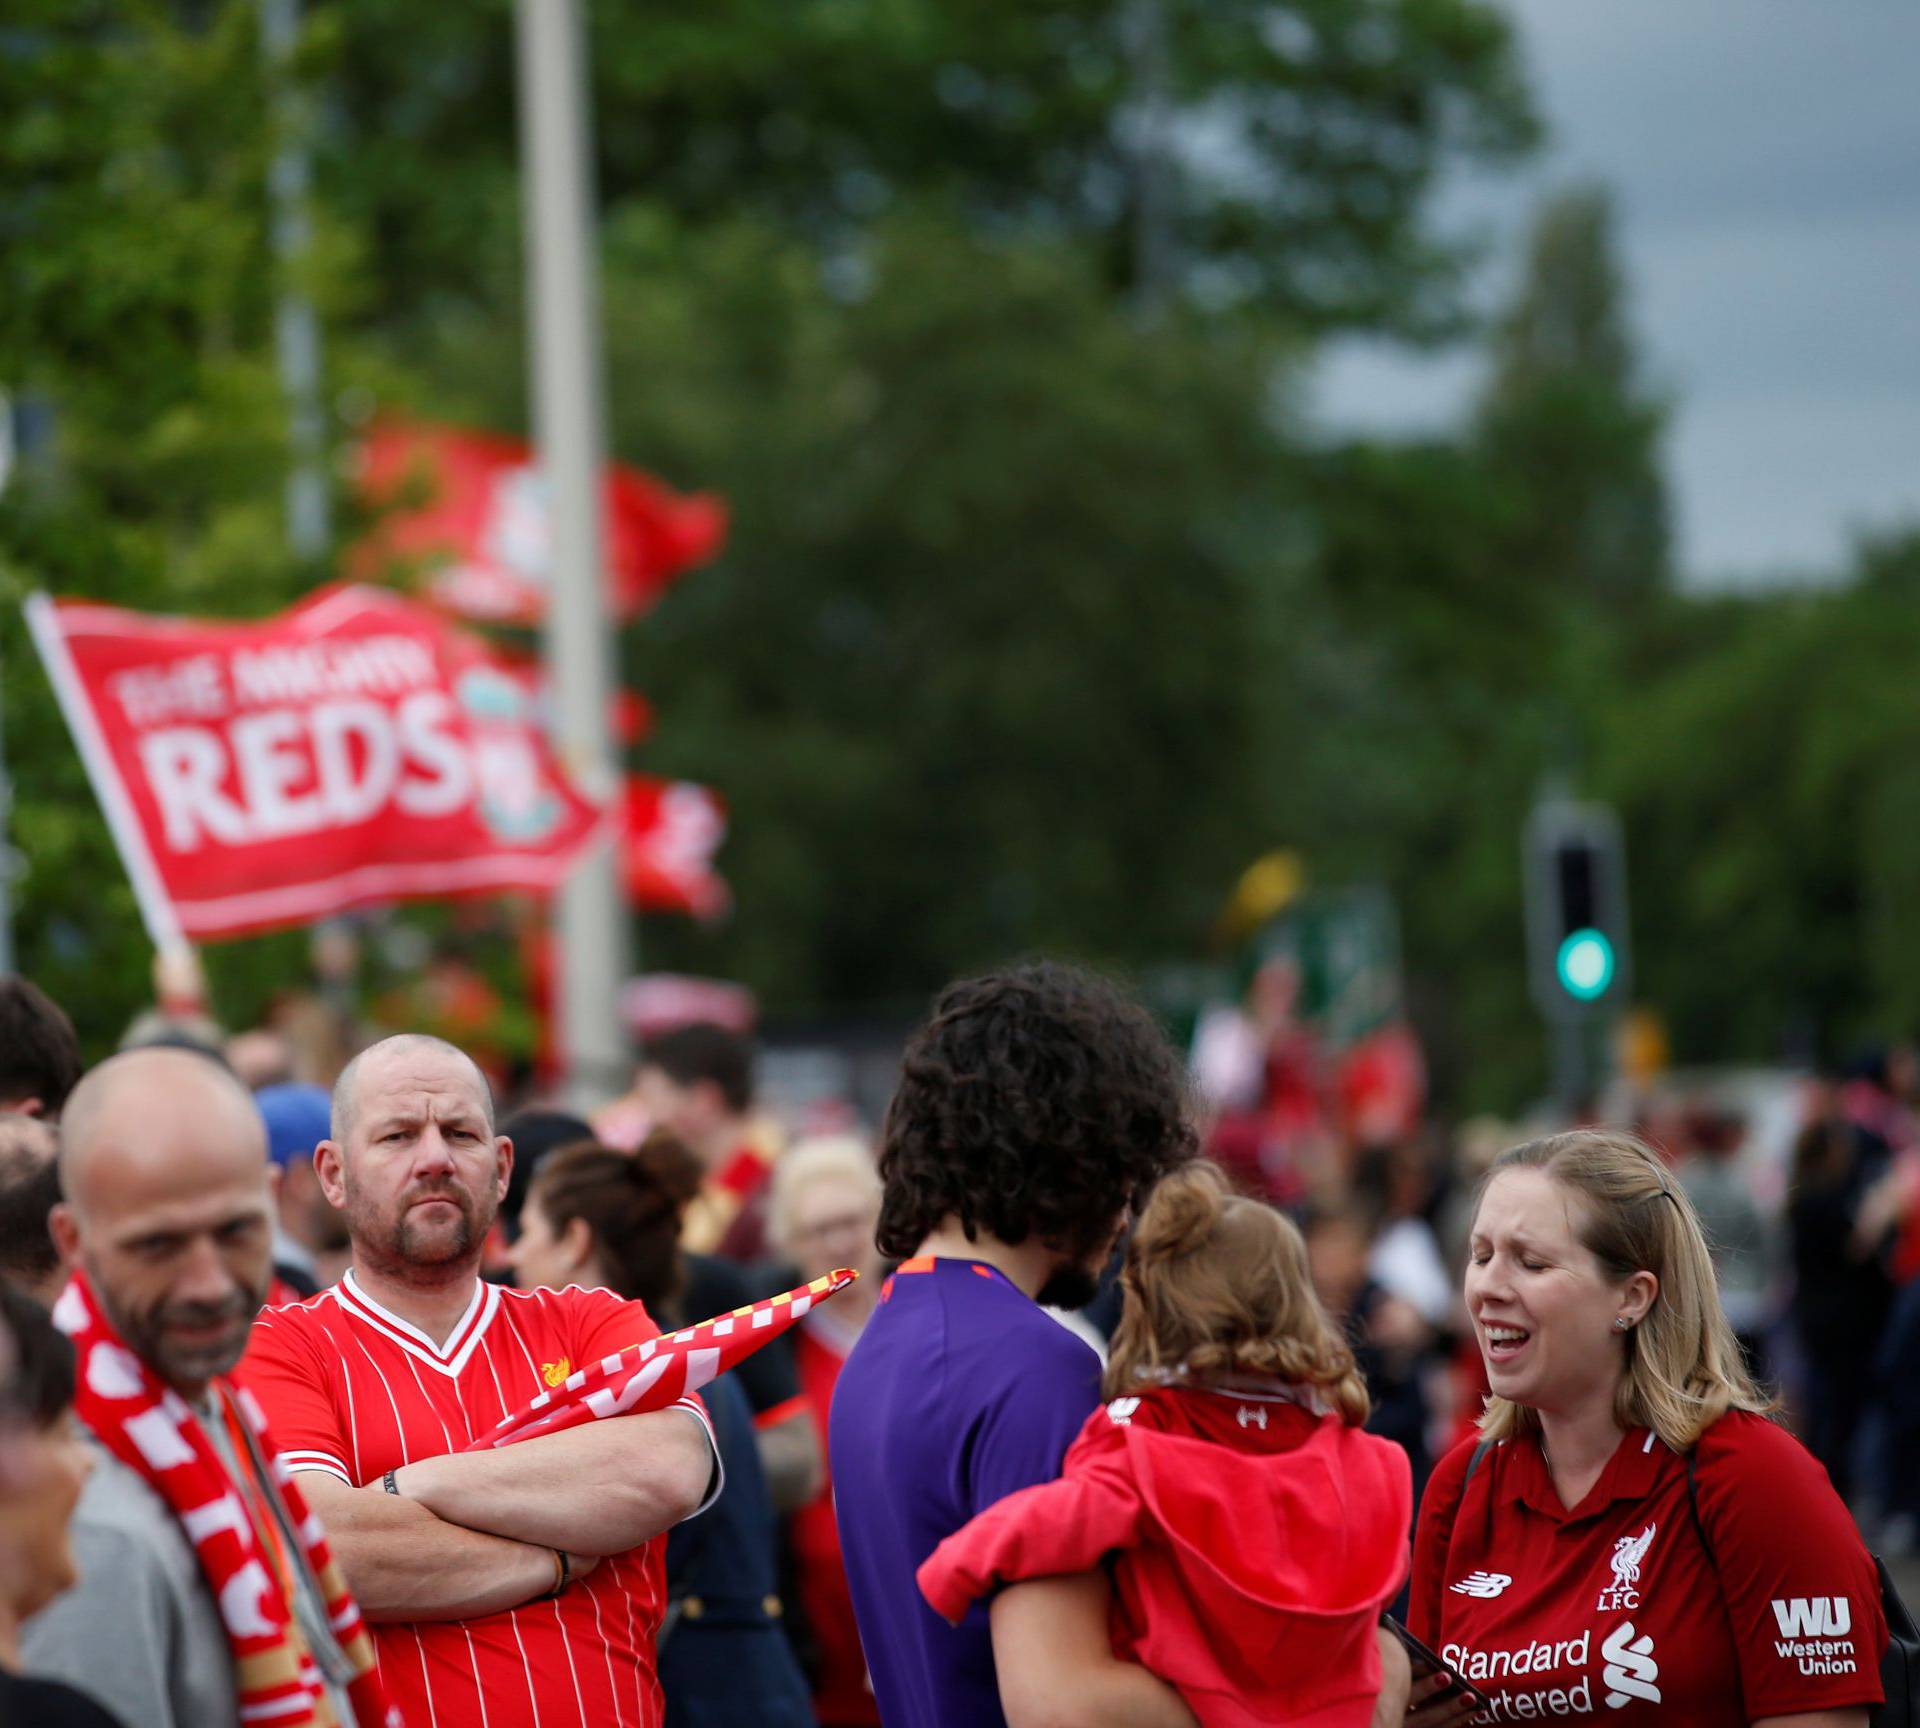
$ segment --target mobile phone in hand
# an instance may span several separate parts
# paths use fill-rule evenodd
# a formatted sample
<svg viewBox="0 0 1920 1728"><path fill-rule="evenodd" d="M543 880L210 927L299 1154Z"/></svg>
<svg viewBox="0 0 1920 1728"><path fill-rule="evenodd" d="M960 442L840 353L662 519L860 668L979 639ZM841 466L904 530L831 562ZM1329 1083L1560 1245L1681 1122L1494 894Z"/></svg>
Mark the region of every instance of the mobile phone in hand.
<svg viewBox="0 0 1920 1728"><path fill-rule="evenodd" d="M1462 1673L1418 1638L1392 1614L1382 1614L1381 1623L1404 1645L1409 1657L1413 1678L1416 1682L1436 1673L1444 1673L1451 1684L1435 1697L1444 1697L1456 1694L1470 1698L1478 1708L1486 1708L1490 1702L1488 1696Z"/></svg>

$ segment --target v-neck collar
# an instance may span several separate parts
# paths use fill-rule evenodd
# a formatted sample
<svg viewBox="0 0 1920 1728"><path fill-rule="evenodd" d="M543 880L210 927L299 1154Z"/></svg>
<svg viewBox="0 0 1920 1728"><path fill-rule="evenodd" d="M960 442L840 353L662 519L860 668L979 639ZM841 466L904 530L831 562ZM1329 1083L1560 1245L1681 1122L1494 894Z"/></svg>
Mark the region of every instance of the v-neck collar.
<svg viewBox="0 0 1920 1728"><path fill-rule="evenodd" d="M474 1294L462 1316L442 1344L366 1295L349 1268L336 1286L337 1300L345 1311L377 1331L421 1361L449 1376L457 1376L464 1368L499 1308L500 1287L478 1278Z"/></svg>
<svg viewBox="0 0 1920 1728"><path fill-rule="evenodd" d="M1503 1449L1510 1455L1500 1492L1505 1501L1520 1501L1556 1522L1568 1523L1597 1515L1618 1499L1641 1499L1656 1484L1664 1466L1667 1448L1650 1429L1632 1428L1624 1434L1588 1493L1571 1509L1563 1504L1555 1487L1537 1433L1508 1441Z"/></svg>

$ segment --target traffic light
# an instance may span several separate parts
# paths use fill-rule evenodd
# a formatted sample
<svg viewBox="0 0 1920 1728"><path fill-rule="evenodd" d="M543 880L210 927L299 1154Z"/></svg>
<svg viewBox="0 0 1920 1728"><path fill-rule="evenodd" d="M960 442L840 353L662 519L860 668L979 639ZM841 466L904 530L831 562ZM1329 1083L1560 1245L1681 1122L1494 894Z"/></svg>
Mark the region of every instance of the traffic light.
<svg viewBox="0 0 1920 1728"><path fill-rule="evenodd" d="M1624 857L1617 818L1606 806L1552 800L1535 807L1526 832L1526 881L1530 971L1534 997L1542 1012L1553 1018L1579 1017L1625 1000L1629 989Z"/></svg>

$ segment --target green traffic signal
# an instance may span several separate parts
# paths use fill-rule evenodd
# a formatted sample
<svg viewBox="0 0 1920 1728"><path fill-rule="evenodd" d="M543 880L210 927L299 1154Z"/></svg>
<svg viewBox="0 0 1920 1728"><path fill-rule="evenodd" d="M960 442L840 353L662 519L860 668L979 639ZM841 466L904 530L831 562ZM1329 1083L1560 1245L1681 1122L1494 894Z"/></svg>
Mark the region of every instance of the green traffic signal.
<svg viewBox="0 0 1920 1728"><path fill-rule="evenodd" d="M1589 927L1571 932L1560 944L1556 957L1556 975L1562 988L1577 1001L1591 1002L1603 997L1615 977L1616 961L1612 944L1602 931Z"/></svg>

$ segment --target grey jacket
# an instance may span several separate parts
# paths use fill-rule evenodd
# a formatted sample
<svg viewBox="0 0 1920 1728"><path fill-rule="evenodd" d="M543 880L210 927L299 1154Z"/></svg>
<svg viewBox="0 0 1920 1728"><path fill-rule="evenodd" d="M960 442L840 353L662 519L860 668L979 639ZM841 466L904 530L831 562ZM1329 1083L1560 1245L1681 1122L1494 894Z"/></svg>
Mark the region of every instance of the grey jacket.
<svg viewBox="0 0 1920 1728"><path fill-rule="evenodd" d="M240 1728L230 1642L198 1560L174 1512L146 1481L87 1434L95 1466L79 1500L71 1531L80 1578L76 1587L26 1623L22 1636L22 1663L29 1674L62 1680L96 1698L130 1728ZM328 1627L324 1602L302 1562L296 1572L294 1612L327 1682L336 1721L349 1728L355 1721L343 1685L352 1668ZM231 1477L239 1466L219 1425L202 1425Z"/></svg>

